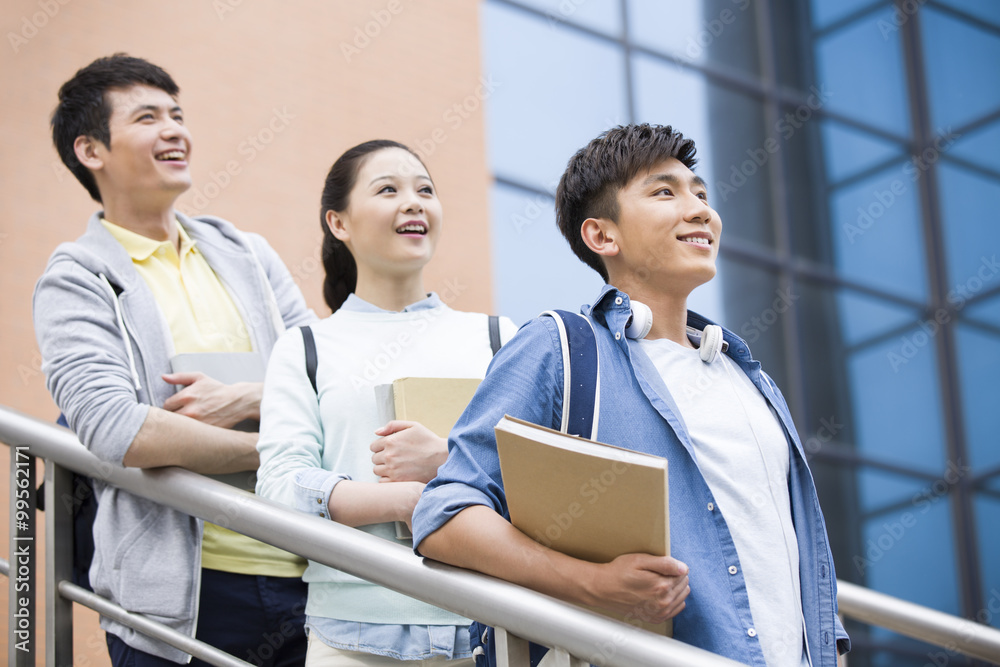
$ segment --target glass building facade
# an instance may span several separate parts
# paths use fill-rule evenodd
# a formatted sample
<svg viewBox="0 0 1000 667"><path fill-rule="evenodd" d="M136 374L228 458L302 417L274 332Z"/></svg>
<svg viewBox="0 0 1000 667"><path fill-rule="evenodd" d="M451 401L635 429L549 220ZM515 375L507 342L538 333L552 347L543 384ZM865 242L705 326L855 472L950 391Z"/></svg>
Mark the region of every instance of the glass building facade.
<svg viewBox="0 0 1000 667"><path fill-rule="evenodd" d="M904 599L1000 627L1000 228L1000 2L966 0L483 0L484 72L498 84L487 104L488 152L493 173L492 224L497 310L523 322L548 307L571 307L593 300L602 282L573 256L555 226L551 195L569 156L604 129L625 122L669 123L697 142L700 173L725 226L717 279L695 292L689 306L741 334L786 394L817 479L840 577ZM852 624L852 665L941 665L942 651L885 631ZM948 665L974 664L956 655L947 655Z"/></svg>

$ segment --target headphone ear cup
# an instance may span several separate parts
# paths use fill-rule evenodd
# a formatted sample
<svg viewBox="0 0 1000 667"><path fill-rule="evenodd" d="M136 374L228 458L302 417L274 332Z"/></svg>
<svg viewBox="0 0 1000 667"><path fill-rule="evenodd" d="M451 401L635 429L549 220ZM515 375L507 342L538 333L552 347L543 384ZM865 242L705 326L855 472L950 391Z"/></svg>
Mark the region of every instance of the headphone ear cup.
<svg viewBox="0 0 1000 667"><path fill-rule="evenodd" d="M650 330L652 325L652 314L651 309L645 304L631 299L630 304L632 314L625 330L626 337L632 339L644 339Z"/></svg>
<svg viewBox="0 0 1000 667"><path fill-rule="evenodd" d="M709 363L714 361L722 350L723 338L722 328L717 325L707 325L702 332L699 353L700 357L704 362Z"/></svg>

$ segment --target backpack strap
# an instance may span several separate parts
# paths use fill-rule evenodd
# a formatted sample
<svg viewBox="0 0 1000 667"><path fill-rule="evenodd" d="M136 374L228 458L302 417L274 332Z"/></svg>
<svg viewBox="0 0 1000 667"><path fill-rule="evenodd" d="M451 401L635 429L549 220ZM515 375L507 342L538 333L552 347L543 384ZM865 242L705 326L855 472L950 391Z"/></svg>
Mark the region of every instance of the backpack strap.
<svg viewBox="0 0 1000 667"><path fill-rule="evenodd" d="M564 371L563 404L560 431L590 439L596 439L599 421L600 383L599 358L595 332L589 318L567 311L555 310L542 313L553 318L559 332Z"/></svg>
<svg viewBox="0 0 1000 667"><path fill-rule="evenodd" d="M317 355L316 346L313 333L308 325L299 326L303 339L305 354L305 362L307 375L314 392L318 394L317 381L316 377L317 373Z"/></svg>
<svg viewBox="0 0 1000 667"><path fill-rule="evenodd" d="M500 335L499 318L497 315L491 315L488 317L489 333L490 345L492 353L495 356L502 344Z"/></svg>

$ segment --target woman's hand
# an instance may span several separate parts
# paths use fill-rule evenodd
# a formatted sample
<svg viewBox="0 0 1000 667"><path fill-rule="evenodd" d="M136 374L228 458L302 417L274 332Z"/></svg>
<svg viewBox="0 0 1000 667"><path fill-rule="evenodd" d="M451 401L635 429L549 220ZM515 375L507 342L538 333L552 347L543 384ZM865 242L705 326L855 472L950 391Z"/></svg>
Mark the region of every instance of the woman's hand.
<svg viewBox="0 0 1000 667"><path fill-rule="evenodd" d="M383 482L413 481L427 483L436 476L438 467L446 460L448 452L446 439L439 437L418 422L393 420L374 432L380 437L370 444L375 475Z"/></svg>

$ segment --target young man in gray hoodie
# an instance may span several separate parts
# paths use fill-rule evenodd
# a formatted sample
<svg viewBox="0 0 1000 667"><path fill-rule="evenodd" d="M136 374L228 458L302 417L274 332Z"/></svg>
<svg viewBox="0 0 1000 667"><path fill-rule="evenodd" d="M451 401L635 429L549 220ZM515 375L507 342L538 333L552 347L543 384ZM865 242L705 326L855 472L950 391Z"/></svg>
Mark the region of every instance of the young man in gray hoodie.
<svg viewBox="0 0 1000 667"><path fill-rule="evenodd" d="M177 99L179 88L164 70L142 59L118 54L94 61L62 86L52 119L53 139L62 160L103 209L91 216L84 234L74 242L60 245L51 258L34 294L34 322L49 391L84 445L102 460L118 465L146 468L174 465L205 474L238 473L257 469L256 434L230 429L241 420L259 418L260 382L223 384L200 373L171 373L171 358L186 352L255 352L265 361L283 330L315 320L283 262L261 236L241 233L229 222L210 216L190 218L174 210L175 200L192 185L188 165L193 144ZM301 664L305 654L303 559L94 480L98 507L93 529L95 552L89 576L95 591L130 611L141 613L258 665ZM189 661L189 655L107 618L102 618L113 665L167 665Z"/></svg>

